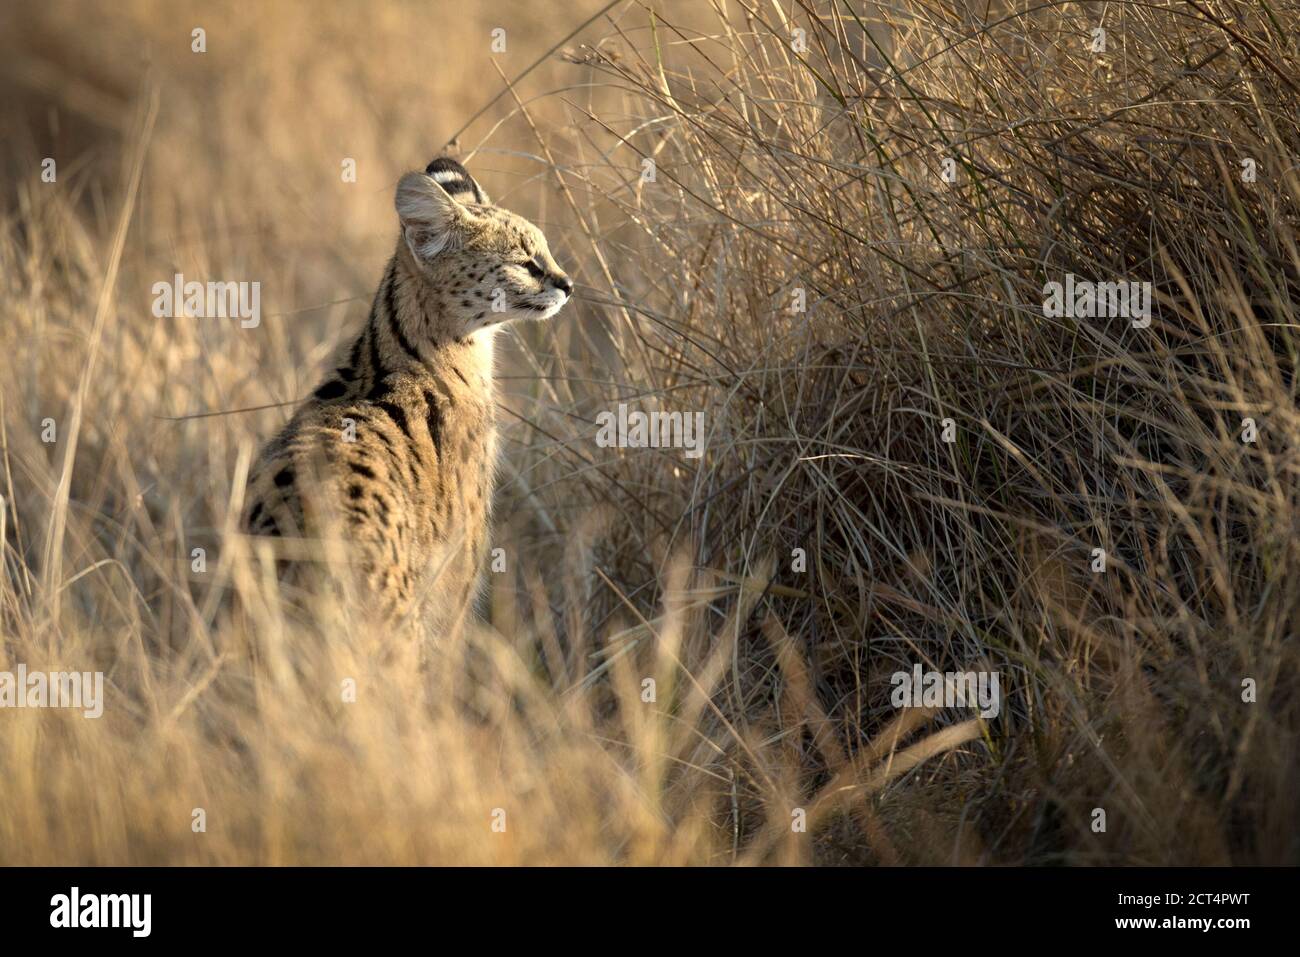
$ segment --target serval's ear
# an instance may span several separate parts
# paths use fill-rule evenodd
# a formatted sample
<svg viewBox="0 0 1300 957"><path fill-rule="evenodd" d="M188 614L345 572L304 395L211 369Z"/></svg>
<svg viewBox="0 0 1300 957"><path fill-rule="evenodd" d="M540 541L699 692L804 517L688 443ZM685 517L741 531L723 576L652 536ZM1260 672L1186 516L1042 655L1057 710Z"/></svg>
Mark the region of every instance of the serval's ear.
<svg viewBox="0 0 1300 957"><path fill-rule="evenodd" d="M417 261L427 262L443 250L457 245L473 224L474 216L428 174L410 171L399 181L395 198L395 204L406 242Z"/></svg>
<svg viewBox="0 0 1300 957"><path fill-rule="evenodd" d="M452 197L462 203L475 203L487 206L491 201L485 191L461 164L455 160L444 156L435 159L428 164L425 173L436 181Z"/></svg>

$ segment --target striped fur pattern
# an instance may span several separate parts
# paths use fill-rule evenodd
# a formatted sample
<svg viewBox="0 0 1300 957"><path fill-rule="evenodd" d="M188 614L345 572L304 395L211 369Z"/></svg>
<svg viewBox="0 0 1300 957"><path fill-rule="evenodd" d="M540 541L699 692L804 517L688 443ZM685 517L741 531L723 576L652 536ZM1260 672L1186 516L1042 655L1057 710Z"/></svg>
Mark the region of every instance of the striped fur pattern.
<svg viewBox="0 0 1300 957"><path fill-rule="evenodd" d="M433 634L448 632L474 601L489 546L490 514L497 450L492 337L506 320L549 318L567 302L574 287L553 259L542 231L521 217L491 204L486 194L460 163L445 157L401 178L395 200L402 234L385 269L364 327L341 353L317 389L258 455L249 482L244 528L258 536L344 539L352 551L365 608L387 623L412 623ZM302 560L285 571L290 580L302 584Z"/></svg>

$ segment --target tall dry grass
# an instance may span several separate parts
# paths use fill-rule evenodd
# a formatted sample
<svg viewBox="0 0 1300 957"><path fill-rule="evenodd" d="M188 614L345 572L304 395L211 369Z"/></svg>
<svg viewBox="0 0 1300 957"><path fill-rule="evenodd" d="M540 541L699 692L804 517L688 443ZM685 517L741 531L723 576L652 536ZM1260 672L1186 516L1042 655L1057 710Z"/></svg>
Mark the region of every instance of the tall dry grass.
<svg viewBox="0 0 1300 957"><path fill-rule="evenodd" d="M567 41L598 3L559 16L499 3L440 17L422 5L180 5L139 1L105 12L77 2L6 11L3 66L6 191L0 230L3 534L0 666L102 668L111 689L102 720L55 711L0 711L0 861L7 863L1295 863L1297 847L1297 417L1295 395L1300 10L1271 3L745 3L616 5ZM365 603L324 601L314 628L286 620L270 582L231 531L248 454L311 388L326 356L359 322L392 239L392 185L458 133L456 148L498 201L537 219L579 284L579 303L548 325L503 335L499 373L507 431L495 535L509 569L493 577L483 626L414 660L366 623ZM891 707L889 674L924 667L997 670L1007 695L998 719ZM152 318L148 288L174 274L262 282L263 325ZM1154 323L1043 317L1042 285L1066 275L1153 282ZM707 452L599 448L594 416L617 405L705 413ZM242 632L223 613L234 594L250 612ZM58 185L40 183L40 158L59 157ZM189 52L195 25L208 29L209 53ZM488 53L494 26L507 28L508 52ZM342 158L358 160L359 183L340 182ZM208 571L191 572L192 548L208 549ZM57 421L58 442L40 441L43 418Z"/></svg>

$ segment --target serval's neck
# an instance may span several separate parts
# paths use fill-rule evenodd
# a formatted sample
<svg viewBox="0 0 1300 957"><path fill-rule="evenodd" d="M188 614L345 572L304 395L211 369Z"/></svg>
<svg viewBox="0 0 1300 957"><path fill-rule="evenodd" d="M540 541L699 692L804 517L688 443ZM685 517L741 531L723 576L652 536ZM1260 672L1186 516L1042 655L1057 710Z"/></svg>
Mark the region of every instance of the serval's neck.
<svg viewBox="0 0 1300 957"><path fill-rule="evenodd" d="M495 327L483 328L463 336L458 334L465 326L449 290L436 290L416 272L404 243L390 260L377 289L367 321L339 367L318 391L325 399L341 393L334 380L342 380L348 392L363 395L382 387L385 379L395 372L421 377L432 376L452 386L478 393L486 404L494 401L493 371Z"/></svg>

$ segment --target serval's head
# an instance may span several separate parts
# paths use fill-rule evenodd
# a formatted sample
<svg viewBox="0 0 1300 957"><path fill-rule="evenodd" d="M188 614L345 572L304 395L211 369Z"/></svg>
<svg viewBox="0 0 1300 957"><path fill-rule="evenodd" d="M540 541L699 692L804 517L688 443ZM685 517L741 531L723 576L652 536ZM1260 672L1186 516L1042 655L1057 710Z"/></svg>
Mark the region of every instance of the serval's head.
<svg viewBox="0 0 1300 957"><path fill-rule="evenodd" d="M410 264L427 285L422 294L453 324L453 333L459 337L513 319L546 319L556 314L572 295L573 283L553 259L542 231L522 217L492 204L483 190L460 163L444 156L431 162L424 172L405 173L398 184L395 201Z"/></svg>

